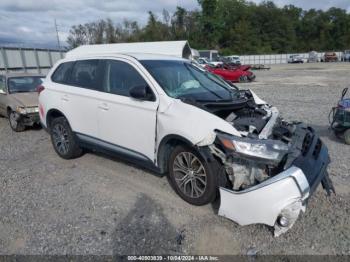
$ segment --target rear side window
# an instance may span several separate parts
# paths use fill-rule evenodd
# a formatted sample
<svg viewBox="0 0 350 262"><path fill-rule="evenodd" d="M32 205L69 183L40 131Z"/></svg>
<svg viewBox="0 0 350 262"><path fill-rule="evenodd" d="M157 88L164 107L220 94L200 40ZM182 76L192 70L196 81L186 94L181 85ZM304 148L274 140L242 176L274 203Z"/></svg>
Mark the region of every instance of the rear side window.
<svg viewBox="0 0 350 262"><path fill-rule="evenodd" d="M74 65L70 79L70 84L81 87L90 89L94 89L97 90L100 85L101 81L99 81L99 60L94 59L92 60L85 60L77 61Z"/></svg>
<svg viewBox="0 0 350 262"><path fill-rule="evenodd" d="M142 85L147 85L146 81L143 78L137 71L137 70L127 63L121 61L111 60L106 60L104 88L105 92L123 96L129 96L129 90L134 87Z"/></svg>
<svg viewBox="0 0 350 262"><path fill-rule="evenodd" d="M69 79L73 66L74 62L65 62L67 63L62 63L55 71L52 76L51 79L53 82L62 83L68 83Z"/></svg>

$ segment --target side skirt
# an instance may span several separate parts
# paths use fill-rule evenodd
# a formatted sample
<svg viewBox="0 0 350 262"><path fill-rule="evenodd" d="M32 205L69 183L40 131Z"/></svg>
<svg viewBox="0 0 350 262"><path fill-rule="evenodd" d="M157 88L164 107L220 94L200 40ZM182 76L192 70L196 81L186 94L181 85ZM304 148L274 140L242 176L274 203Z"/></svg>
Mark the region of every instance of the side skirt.
<svg viewBox="0 0 350 262"><path fill-rule="evenodd" d="M80 133L76 133L76 136L81 147L105 154L113 157L117 157L125 161L135 165L146 169L150 171L155 175L160 177L164 176L159 169L149 158L144 155L140 153L126 148L86 135Z"/></svg>

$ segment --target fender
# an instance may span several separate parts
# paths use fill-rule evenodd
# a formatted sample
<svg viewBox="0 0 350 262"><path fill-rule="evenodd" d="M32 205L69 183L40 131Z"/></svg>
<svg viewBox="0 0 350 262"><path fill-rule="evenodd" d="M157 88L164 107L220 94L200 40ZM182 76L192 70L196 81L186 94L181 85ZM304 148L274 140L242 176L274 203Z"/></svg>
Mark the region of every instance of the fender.
<svg viewBox="0 0 350 262"><path fill-rule="evenodd" d="M50 109L46 114L46 128L49 129L50 127L49 128L50 119L51 117L55 117L62 116L66 118L69 124L68 118L59 110L57 109Z"/></svg>
<svg viewBox="0 0 350 262"><path fill-rule="evenodd" d="M171 134L166 136L161 140L157 152L157 160L156 164L159 169L161 173L165 173L167 171L168 151L167 153L168 148L167 145L172 145L174 146L178 144L184 144L196 150L205 161L210 164L210 163L214 162L215 159L212 154L208 146L199 146L194 144L187 139L181 136L173 134Z"/></svg>

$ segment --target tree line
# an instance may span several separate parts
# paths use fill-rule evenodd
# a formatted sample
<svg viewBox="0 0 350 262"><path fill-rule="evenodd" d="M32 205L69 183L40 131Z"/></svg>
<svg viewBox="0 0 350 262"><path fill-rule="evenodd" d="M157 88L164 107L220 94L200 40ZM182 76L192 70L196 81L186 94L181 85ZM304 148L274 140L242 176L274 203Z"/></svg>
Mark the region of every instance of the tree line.
<svg viewBox="0 0 350 262"><path fill-rule="evenodd" d="M343 9L333 7L325 11L312 9L304 10L293 5L287 5L281 8L276 6L273 2L267 1L257 4L243 0L198 0L200 10L187 10L178 6L173 14L164 9L162 15L158 16L152 11L148 11L148 21L143 27L136 21L126 19L121 23L115 25L111 19L105 19L94 22L72 26L67 41L69 48L73 48L85 44L93 44L147 41L189 40L191 47L198 49L218 49L223 54L254 54L281 53L336 50L350 49L350 15Z"/></svg>

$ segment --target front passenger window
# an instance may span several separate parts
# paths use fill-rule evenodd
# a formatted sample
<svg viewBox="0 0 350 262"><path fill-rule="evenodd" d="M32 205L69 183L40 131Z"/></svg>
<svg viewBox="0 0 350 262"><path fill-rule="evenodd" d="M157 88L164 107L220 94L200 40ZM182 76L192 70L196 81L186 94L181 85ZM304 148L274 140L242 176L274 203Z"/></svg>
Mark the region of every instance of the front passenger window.
<svg viewBox="0 0 350 262"><path fill-rule="evenodd" d="M146 82L140 74L132 66L125 62L113 60L106 60L106 65L105 86L104 88L106 92L118 95L125 96L129 96L130 89L136 86L147 86Z"/></svg>

